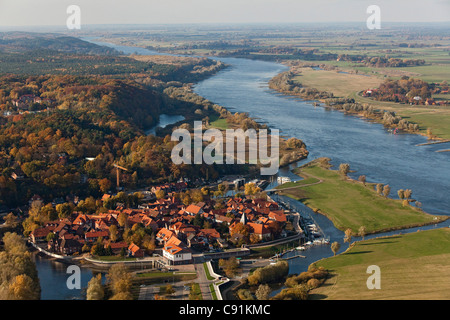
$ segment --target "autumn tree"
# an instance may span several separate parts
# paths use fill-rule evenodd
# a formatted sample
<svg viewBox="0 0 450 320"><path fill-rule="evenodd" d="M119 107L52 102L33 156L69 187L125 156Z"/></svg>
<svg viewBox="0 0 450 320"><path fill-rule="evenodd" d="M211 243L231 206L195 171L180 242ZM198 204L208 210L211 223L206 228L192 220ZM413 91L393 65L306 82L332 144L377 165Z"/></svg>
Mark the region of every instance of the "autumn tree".
<svg viewBox="0 0 450 320"><path fill-rule="evenodd" d="M202 186L201 191L203 195L204 196L208 196L210 192L210 189L207 187L203 187Z"/></svg>
<svg viewBox="0 0 450 320"><path fill-rule="evenodd" d="M132 297L131 292L132 280L131 282L132 277L128 270L124 264L114 264L109 270L106 276L107 280L107 283L111 289L113 293L113 297L111 297L111 300L122 300L122 299L126 300L131 297Z"/></svg>
<svg viewBox="0 0 450 320"><path fill-rule="evenodd" d="M15 233L7 232L3 237L3 247L4 251L0 252L0 299L39 299L41 291L36 266L31 255L28 251L24 239Z"/></svg>
<svg viewBox="0 0 450 320"><path fill-rule="evenodd" d="M194 189L192 190L191 191L190 196L193 203L203 202L202 201L204 200L204 196L200 189Z"/></svg>
<svg viewBox="0 0 450 320"><path fill-rule="evenodd" d="M121 227L127 227L128 215L123 211L119 213L118 218L118 222Z"/></svg>
<svg viewBox="0 0 450 320"><path fill-rule="evenodd" d="M269 285L265 284L261 284L258 288L255 293L256 298L259 300L268 300L271 292L271 289Z"/></svg>
<svg viewBox="0 0 450 320"><path fill-rule="evenodd" d="M359 233L358 231L359 234L362 238L363 241L366 234L366 228L363 226L362 225L359 229Z"/></svg>
<svg viewBox="0 0 450 320"><path fill-rule="evenodd" d="M161 189L155 191L155 195L157 199L163 199L165 196L165 191Z"/></svg>
<svg viewBox="0 0 450 320"><path fill-rule="evenodd" d="M244 190L245 195L254 195L262 191L261 190L259 187L257 187L255 183L251 182L246 184L245 184L244 188L245 192Z"/></svg>
<svg viewBox="0 0 450 320"><path fill-rule="evenodd" d="M273 265L269 265L262 268L257 268L247 279L250 286L256 285L275 282L286 277L289 271L289 263L285 260L280 260Z"/></svg>
<svg viewBox="0 0 450 320"><path fill-rule="evenodd" d="M339 166L339 173L345 176L347 176L350 171L350 165L347 163L341 163Z"/></svg>
<svg viewBox="0 0 450 320"><path fill-rule="evenodd" d="M378 195L382 195L383 191L383 184L379 183L376 185L376 191Z"/></svg>
<svg viewBox="0 0 450 320"><path fill-rule="evenodd" d="M399 189L397 192L399 199L404 199L405 195L404 196L404 191L403 189Z"/></svg>
<svg viewBox="0 0 450 320"><path fill-rule="evenodd" d="M337 252L338 252L340 248L340 244L336 241L331 244L331 249L334 255L335 256Z"/></svg>
<svg viewBox="0 0 450 320"><path fill-rule="evenodd" d="M3 218L5 222L5 226L11 228L16 228L18 225L19 224L17 216L16 216L11 212L8 214Z"/></svg>
<svg viewBox="0 0 450 320"><path fill-rule="evenodd" d="M103 300L105 295L105 291L103 286L102 283L102 277L100 273L96 276L93 276L89 282L88 285L87 290L87 294L86 299L89 300Z"/></svg>
<svg viewBox="0 0 450 320"><path fill-rule="evenodd" d="M216 191L219 191L221 195L223 195L227 192L228 188L228 184L224 183L220 183L218 186L218 190Z"/></svg>
<svg viewBox="0 0 450 320"><path fill-rule="evenodd" d="M244 236L248 236L249 234L249 229L247 225L245 225L240 222L239 222L235 224L235 226L231 229L230 230L230 234L231 236L235 234L240 234Z"/></svg>
<svg viewBox="0 0 450 320"><path fill-rule="evenodd" d="M292 137L286 141L286 147L291 149L304 148L305 146L304 142L298 138Z"/></svg>
<svg viewBox="0 0 450 320"><path fill-rule="evenodd" d="M153 252L156 248L156 244L155 235L153 234L150 235L152 236L145 235L143 241L143 247L147 249L148 251Z"/></svg>
<svg viewBox="0 0 450 320"><path fill-rule="evenodd" d="M112 224L109 228L109 236L111 241L113 242L117 241L118 237L118 229L116 225Z"/></svg>
<svg viewBox="0 0 450 320"><path fill-rule="evenodd" d="M344 242L346 242L351 243L352 235L352 230L349 228L345 230Z"/></svg>
<svg viewBox="0 0 450 320"><path fill-rule="evenodd" d="M133 298L132 293L127 291L128 292L119 292L113 295L109 300L133 300Z"/></svg>
<svg viewBox="0 0 450 320"><path fill-rule="evenodd" d="M364 175L360 175L358 178L358 179L362 184L363 182L364 187L366 184L366 176Z"/></svg>
<svg viewBox="0 0 450 320"><path fill-rule="evenodd" d="M383 188L383 195L387 198L389 196L391 189L389 185L385 185Z"/></svg>
<svg viewBox="0 0 450 320"><path fill-rule="evenodd" d="M171 284L168 284L165 289L165 293L168 295L173 295L175 292L175 290Z"/></svg>
<svg viewBox="0 0 450 320"><path fill-rule="evenodd" d="M412 190L408 189L404 190L404 198L406 199L410 199L412 195Z"/></svg>
<svg viewBox="0 0 450 320"><path fill-rule="evenodd" d="M56 212L58 213L58 217L61 219L67 218L68 217L72 214L73 208L69 203L64 203L56 205Z"/></svg>
<svg viewBox="0 0 450 320"><path fill-rule="evenodd" d="M111 181L109 179L105 178L102 178L104 179L99 180L98 184L101 192L104 193L106 193L111 189L112 185Z"/></svg>
<svg viewBox="0 0 450 320"><path fill-rule="evenodd" d="M239 267L239 263L236 257L231 257L228 259L220 259L219 261L219 265L224 271L227 276L231 278L235 276Z"/></svg>
<svg viewBox="0 0 450 320"><path fill-rule="evenodd" d="M9 286L9 290L12 300L40 300L40 292L34 290L35 285L33 280L28 275L24 274L19 274L21 275L17 275Z"/></svg>

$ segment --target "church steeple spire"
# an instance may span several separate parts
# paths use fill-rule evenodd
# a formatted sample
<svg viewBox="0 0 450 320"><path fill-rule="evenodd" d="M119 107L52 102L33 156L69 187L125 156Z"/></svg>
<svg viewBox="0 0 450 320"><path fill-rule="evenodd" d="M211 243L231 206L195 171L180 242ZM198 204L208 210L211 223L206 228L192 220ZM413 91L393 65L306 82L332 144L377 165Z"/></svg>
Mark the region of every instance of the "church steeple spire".
<svg viewBox="0 0 450 320"><path fill-rule="evenodd" d="M244 225L246 224L248 220L247 219L245 212L243 212L241 217L240 222L241 223Z"/></svg>

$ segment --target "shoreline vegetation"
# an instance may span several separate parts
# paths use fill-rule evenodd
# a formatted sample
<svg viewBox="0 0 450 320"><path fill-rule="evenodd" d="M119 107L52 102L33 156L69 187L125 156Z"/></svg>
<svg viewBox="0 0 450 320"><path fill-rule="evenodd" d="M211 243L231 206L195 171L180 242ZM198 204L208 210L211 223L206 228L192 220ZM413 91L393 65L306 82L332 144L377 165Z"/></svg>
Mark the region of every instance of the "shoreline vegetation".
<svg viewBox="0 0 450 320"><path fill-rule="evenodd" d="M433 215L427 213L418 207L417 201L410 199L399 200L390 198L384 194L378 194L374 187L378 184L354 180L336 170L330 170L329 158L319 158L293 170L294 173L313 183L301 184L297 187L278 187L278 192L301 202L316 212L326 216L340 231L352 230L352 235L359 235L360 228L365 227L364 235L392 231L440 223L450 218L449 216ZM417 207L410 204L417 202Z"/></svg>
<svg viewBox="0 0 450 320"><path fill-rule="evenodd" d="M330 108L352 115L357 116L369 121L374 121L382 124L387 128L392 130L398 128L404 132L426 136L431 140L438 140L442 141L446 139L432 135L423 133L419 131L419 124L410 122L398 115L394 111L390 111L377 109L371 104L367 103L359 103L353 98L346 98L336 97L333 93L325 91L321 91L315 88L306 87L293 80L298 75L291 65L291 70L278 74L269 81L269 88L286 95L297 96L305 100L313 101L315 100L324 103L326 107Z"/></svg>
<svg viewBox="0 0 450 320"><path fill-rule="evenodd" d="M412 134L417 134L427 137L429 141L438 141L447 142L449 135L439 126L430 128L428 123L419 119L416 114L421 111L426 112L429 117L433 112L430 107L445 111L445 107L439 106L422 106L402 104L390 101L380 101L361 96L365 85L370 88L377 87L383 83L381 79L371 75L356 73L352 71L341 71L334 66L300 61L284 61L280 62L291 69L274 76L269 82L269 88L286 95L296 96L309 101L319 101L327 107L352 115L360 117L368 121L372 121L383 124L387 128L391 130L399 129L404 132ZM358 77L363 84L349 84L350 88L343 89L341 84L348 82L348 77ZM306 82L314 83L318 88L302 83L304 76L308 77ZM312 74L321 72L330 74L320 77ZM319 85L327 87L327 91L318 89Z"/></svg>

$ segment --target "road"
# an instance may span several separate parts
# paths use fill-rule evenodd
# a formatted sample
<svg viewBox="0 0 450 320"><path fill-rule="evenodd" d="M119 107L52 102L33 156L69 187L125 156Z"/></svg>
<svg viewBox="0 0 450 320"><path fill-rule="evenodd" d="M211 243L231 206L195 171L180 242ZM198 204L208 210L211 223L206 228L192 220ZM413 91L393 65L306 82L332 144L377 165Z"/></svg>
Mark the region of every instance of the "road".
<svg viewBox="0 0 450 320"><path fill-rule="evenodd" d="M205 272L203 264L204 260L202 256L197 256L196 263L193 265L197 274L197 279L193 280L181 281L175 283L171 283L176 292L171 296L171 299L176 300L187 300L189 295L189 290L184 287L193 282L198 283L202 294L203 300L213 300L212 295L208 286L216 280L208 280ZM164 286L169 283L161 283L142 287L140 289L139 300L153 300L155 294L159 294L159 290L160 286Z"/></svg>
<svg viewBox="0 0 450 320"><path fill-rule="evenodd" d="M171 297L171 299L176 300L188 300L189 296L190 286L186 286L193 281L191 280L187 281L182 281L172 285L175 291L175 292ZM160 294L160 286L166 286L168 283L160 283L162 284L148 285L150 286L141 287L138 300L154 300L154 294Z"/></svg>

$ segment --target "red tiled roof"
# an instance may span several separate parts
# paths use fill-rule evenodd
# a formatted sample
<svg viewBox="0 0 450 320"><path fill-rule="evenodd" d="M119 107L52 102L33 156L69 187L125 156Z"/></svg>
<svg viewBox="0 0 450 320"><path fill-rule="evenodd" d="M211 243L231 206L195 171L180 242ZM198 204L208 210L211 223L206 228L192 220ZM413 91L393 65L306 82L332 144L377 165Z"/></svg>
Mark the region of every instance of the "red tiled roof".
<svg viewBox="0 0 450 320"><path fill-rule="evenodd" d="M247 223L248 226L250 226L253 232L252 233L260 235L266 234L270 233L270 230L263 225L264 224L252 223Z"/></svg>
<svg viewBox="0 0 450 320"><path fill-rule="evenodd" d="M211 228L209 229L201 229L200 232L207 236L215 238L220 238L220 233L216 230Z"/></svg>
<svg viewBox="0 0 450 320"><path fill-rule="evenodd" d="M169 240L170 238L173 234L173 232L165 228L163 228L157 233L156 237L165 241Z"/></svg>
<svg viewBox="0 0 450 320"><path fill-rule="evenodd" d="M94 231L92 232L86 232L85 237L88 238L107 237L109 236L109 231Z"/></svg>
<svg viewBox="0 0 450 320"><path fill-rule="evenodd" d="M127 243L122 241L123 242L109 243L109 246L112 248L110 249L114 249L127 248L128 246L128 244Z"/></svg>
<svg viewBox="0 0 450 320"><path fill-rule="evenodd" d="M132 242L128 248L128 250L130 250L133 254L139 251L141 249L138 246L133 243Z"/></svg>
<svg viewBox="0 0 450 320"><path fill-rule="evenodd" d="M200 212L201 208L201 207L191 204L192 205L189 205L186 209L186 211L192 214L198 214Z"/></svg>
<svg viewBox="0 0 450 320"><path fill-rule="evenodd" d="M286 222L287 220L285 215L283 211L281 210L277 211L270 211L268 216L273 219L279 222Z"/></svg>
<svg viewBox="0 0 450 320"><path fill-rule="evenodd" d="M164 246L163 250L164 250L171 254L172 255L176 254L182 251L183 249L178 246L171 244L172 245L168 245Z"/></svg>
<svg viewBox="0 0 450 320"><path fill-rule="evenodd" d="M37 228L34 230L33 230L31 234L36 238L45 237L51 232L54 227L44 227L42 228Z"/></svg>

